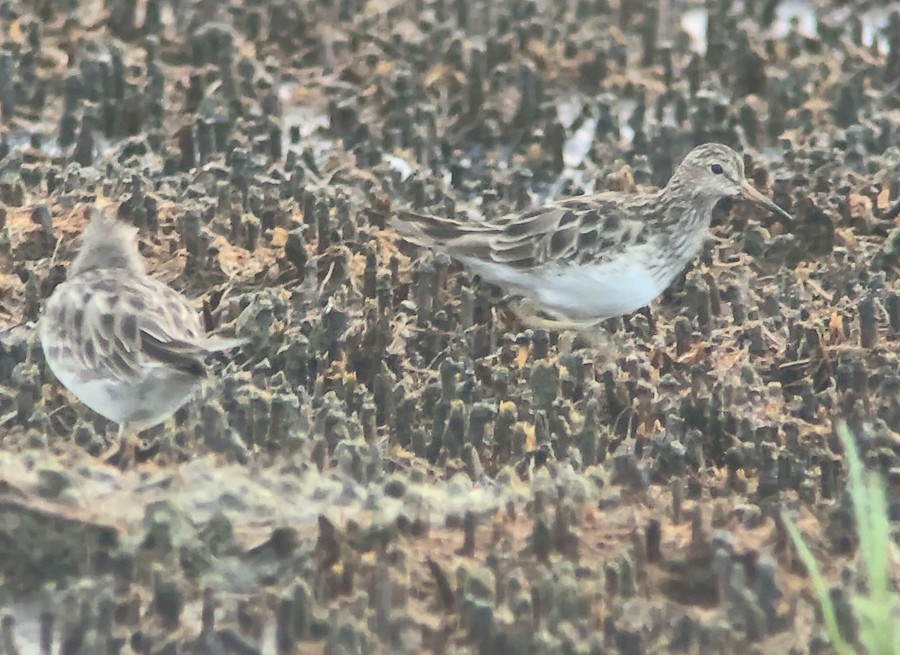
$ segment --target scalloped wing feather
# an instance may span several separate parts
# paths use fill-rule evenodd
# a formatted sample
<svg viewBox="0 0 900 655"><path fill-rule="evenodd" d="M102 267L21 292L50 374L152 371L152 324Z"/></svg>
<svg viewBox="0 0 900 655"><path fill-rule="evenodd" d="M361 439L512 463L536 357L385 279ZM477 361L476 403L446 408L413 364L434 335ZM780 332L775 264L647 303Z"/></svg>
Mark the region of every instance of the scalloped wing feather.
<svg viewBox="0 0 900 655"><path fill-rule="evenodd" d="M435 247L454 256L464 257L467 261L478 260L495 263L522 270L531 269L548 264L585 263L601 263L615 257L629 246L645 243L648 237L642 217L652 213L650 205L658 200L655 194L640 196L615 192L606 192L591 196L575 197L523 212L512 213L491 222L476 223L399 211L393 218L393 223L407 240L422 246Z"/></svg>
<svg viewBox="0 0 900 655"><path fill-rule="evenodd" d="M42 321L42 333L59 348L65 348L64 356L83 373L134 383L143 378L149 366L170 366L198 376L205 371L201 357L205 350L203 343L205 339L197 312L184 297L162 283L148 277L115 276L108 271L88 272L61 285L48 301L45 311L47 321Z"/></svg>
<svg viewBox="0 0 900 655"><path fill-rule="evenodd" d="M404 239L418 246L430 248L435 247L452 255L463 253L486 258L490 257L489 241L490 237L501 233L502 227L485 223L465 222L459 220L404 211L399 211L392 214L390 218L391 225L399 232Z"/></svg>

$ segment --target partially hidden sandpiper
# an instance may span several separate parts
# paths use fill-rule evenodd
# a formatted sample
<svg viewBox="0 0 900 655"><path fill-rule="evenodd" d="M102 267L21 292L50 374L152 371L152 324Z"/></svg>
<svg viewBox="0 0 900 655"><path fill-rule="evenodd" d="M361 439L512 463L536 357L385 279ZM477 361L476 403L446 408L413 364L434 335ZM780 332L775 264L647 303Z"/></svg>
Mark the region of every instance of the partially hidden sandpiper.
<svg viewBox="0 0 900 655"><path fill-rule="evenodd" d="M119 444L107 457L117 456L123 467L132 462L138 433L162 422L188 401L199 382L208 374L203 360L209 353L236 347L244 341L206 335L195 307L187 298L146 273L144 261L138 250L137 229L96 211L83 233L81 249L69 268L66 281L58 285L46 303L39 325L42 348L51 371L82 403L119 426Z"/></svg>
<svg viewBox="0 0 900 655"><path fill-rule="evenodd" d="M607 192L575 197L482 223L462 221L401 211L392 214L392 225L410 242L447 253L486 280L502 287L518 300L517 312L525 324L538 328L583 330L605 319L630 313L644 306L662 293L700 250L709 228L714 205L724 197L743 196L791 220L791 216L751 185L745 177L742 158L727 146L711 143L698 146L685 157L663 189L648 193Z"/></svg>

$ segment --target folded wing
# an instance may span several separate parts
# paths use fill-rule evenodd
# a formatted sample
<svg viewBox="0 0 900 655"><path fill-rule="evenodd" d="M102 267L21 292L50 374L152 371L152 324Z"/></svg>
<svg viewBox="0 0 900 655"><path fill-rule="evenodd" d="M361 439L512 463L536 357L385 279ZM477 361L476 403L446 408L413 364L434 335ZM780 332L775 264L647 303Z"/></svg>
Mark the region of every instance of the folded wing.
<svg viewBox="0 0 900 655"><path fill-rule="evenodd" d="M56 295L46 310L66 319L51 323L60 334L59 342L72 343L68 355L83 374L93 372L96 376L132 383L139 381L152 367L166 366L200 378L207 374L203 359L207 353L240 345L244 341L237 339L221 339L205 335L197 312L187 299L165 285L151 278L113 278L108 276L100 281L90 275L68 282L64 293Z"/></svg>
<svg viewBox="0 0 900 655"><path fill-rule="evenodd" d="M456 257L504 265L519 270L533 269L548 263L564 264L602 261L621 251L625 246L645 238L644 225L637 219L639 207L623 207L613 192L592 196L572 198L521 213L510 214L492 222L476 223L400 211L392 214L392 223L405 239L418 245L436 248Z"/></svg>

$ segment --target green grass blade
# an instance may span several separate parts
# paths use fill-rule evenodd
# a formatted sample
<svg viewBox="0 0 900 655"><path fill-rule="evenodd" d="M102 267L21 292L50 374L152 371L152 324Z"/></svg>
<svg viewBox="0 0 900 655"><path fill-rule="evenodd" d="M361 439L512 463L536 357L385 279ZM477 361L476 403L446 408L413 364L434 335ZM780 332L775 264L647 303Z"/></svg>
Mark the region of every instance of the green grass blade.
<svg viewBox="0 0 900 655"><path fill-rule="evenodd" d="M809 573L815 594L819 601L827 634L838 655L856 655L840 634L834 608L830 598L828 586L821 573L813 555L796 526L786 513L782 512L782 519L786 529L794 544L800 558Z"/></svg>

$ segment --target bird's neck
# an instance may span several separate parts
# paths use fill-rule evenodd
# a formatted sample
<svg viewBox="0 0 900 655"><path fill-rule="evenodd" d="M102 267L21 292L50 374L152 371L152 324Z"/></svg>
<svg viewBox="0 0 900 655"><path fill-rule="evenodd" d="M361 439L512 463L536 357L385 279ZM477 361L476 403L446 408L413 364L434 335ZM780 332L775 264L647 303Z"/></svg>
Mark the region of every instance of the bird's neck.
<svg viewBox="0 0 900 655"><path fill-rule="evenodd" d="M713 208L720 198L682 188L675 194L668 186L660 195L662 229L658 234L660 250L666 254L665 262L659 262L666 268L672 267L681 270L699 251L707 235L711 220Z"/></svg>
<svg viewBox="0 0 900 655"><path fill-rule="evenodd" d="M663 224L671 230L683 232L706 231L710 225L713 209L721 197L683 186L671 184L660 193L659 200L662 207Z"/></svg>

